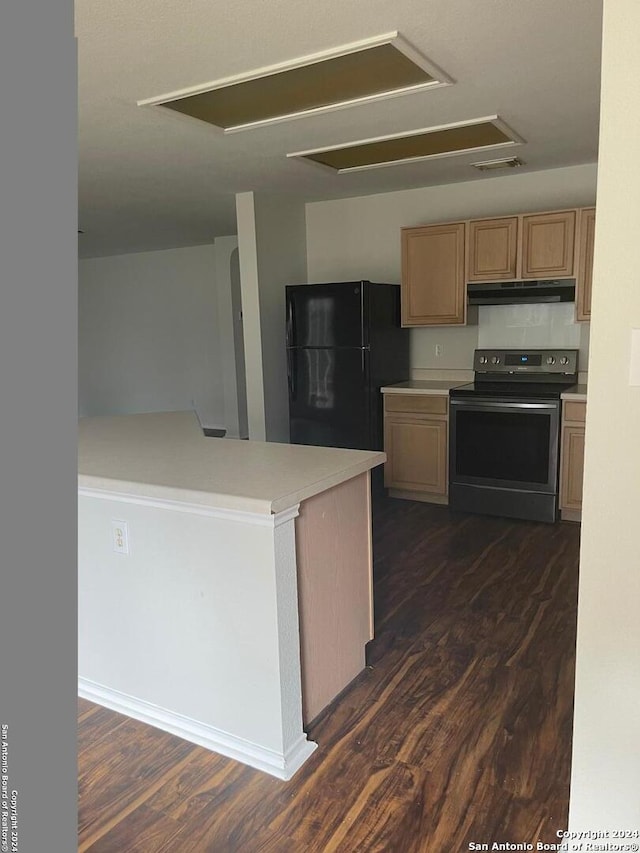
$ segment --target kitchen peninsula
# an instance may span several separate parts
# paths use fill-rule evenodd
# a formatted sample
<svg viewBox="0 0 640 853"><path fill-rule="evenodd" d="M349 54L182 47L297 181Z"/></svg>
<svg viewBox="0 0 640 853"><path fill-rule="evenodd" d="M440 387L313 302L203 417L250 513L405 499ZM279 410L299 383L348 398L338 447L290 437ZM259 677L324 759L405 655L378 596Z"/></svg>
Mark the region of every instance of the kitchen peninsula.
<svg viewBox="0 0 640 853"><path fill-rule="evenodd" d="M302 729L365 667L365 645L373 636L370 469L384 462L384 453L205 437L193 411L80 419L79 426L78 527L79 691L82 696L287 780L316 748Z"/></svg>

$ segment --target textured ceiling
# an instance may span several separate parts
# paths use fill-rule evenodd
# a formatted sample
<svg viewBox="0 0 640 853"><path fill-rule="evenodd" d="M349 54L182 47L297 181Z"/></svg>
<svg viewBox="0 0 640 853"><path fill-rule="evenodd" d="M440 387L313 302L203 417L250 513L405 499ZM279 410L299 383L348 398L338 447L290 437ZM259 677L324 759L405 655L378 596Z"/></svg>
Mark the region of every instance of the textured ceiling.
<svg viewBox="0 0 640 853"><path fill-rule="evenodd" d="M602 0L327 0L320 4L299 0L236 0L232 3L204 0L77 0L76 17L79 69L79 195L79 250L82 257L194 245L235 232L235 193L249 190L290 194L306 200L319 200L487 178L470 166L477 153L337 175L285 154L498 114L526 143L510 150L526 163L518 172L594 162L597 158ZM384 34L395 30L455 80L453 85L229 134L203 122L161 107L137 106L139 101ZM489 148L481 159L493 157Z"/></svg>

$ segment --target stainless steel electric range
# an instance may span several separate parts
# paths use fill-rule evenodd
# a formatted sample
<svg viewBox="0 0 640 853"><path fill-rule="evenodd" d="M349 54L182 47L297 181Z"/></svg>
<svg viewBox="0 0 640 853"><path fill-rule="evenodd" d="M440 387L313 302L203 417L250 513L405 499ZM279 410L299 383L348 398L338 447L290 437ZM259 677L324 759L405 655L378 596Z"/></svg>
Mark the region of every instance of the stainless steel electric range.
<svg viewBox="0 0 640 853"><path fill-rule="evenodd" d="M577 383L578 351L567 349L481 349L474 352L474 382L450 390L449 450L449 507L456 510L554 523L558 516L558 493L561 393Z"/></svg>

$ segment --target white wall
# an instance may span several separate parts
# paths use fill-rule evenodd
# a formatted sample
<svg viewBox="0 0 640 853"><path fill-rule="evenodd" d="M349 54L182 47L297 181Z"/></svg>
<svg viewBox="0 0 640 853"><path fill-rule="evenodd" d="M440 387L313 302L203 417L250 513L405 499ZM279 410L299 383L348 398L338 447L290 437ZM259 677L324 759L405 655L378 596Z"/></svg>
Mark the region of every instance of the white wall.
<svg viewBox="0 0 640 853"><path fill-rule="evenodd" d="M306 205L308 274L310 282L358 279L399 282L401 273L400 228L434 222L589 205L595 202L596 164L559 169L486 178L462 183L331 201L310 203ZM468 327L439 329L415 329L411 331L411 364L413 369L467 369L471 368L473 351L478 345L478 325ZM579 334L581 348L586 355L588 344L588 324L580 324L580 328L569 333L572 340ZM435 344L440 344L443 350L442 357L435 357ZM573 345L560 339L554 345Z"/></svg>
<svg viewBox="0 0 640 853"><path fill-rule="evenodd" d="M225 353L230 344L220 339L215 246L207 245L194 247L83 260L79 261L79 404L81 416L134 413L152 411L196 409L203 426L225 428Z"/></svg>
<svg viewBox="0 0 640 853"><path fill-rule="evenodd" d="M289 512L269 516L213 510L144 498L132 501L92 496L81 491L78 500L78 671L82 695L275 774L286 779L315 747L302 733L302 705L295 552L294 520ZM128 524L128 555L114 553L111 537L112 518Z"/></svg>
<svg viewBox="0 0 640 853"><path fill-rule="evenodd" d="M570 829L638 830L640 826L640 544L638 525L640 517L640 385L629 385L631 329L640 329L640 286L638 280L638 236L640 232L640 164L640 99L638 95L640 7L636 0L605 0L598 191L586 438L586 448L578 619L577 665L570 812Z"/></svg>
<svg viewBox="0 0 640 853"><path fill-rule="evenodd" d="M289 438L287 377L285 338L285 285L307 282L305 211L304 203L277 196L243 193L236 197L243 311L245 322L245 353L247 376L247 397L249 412L249 435L252 439L287 442Z"/></svg>

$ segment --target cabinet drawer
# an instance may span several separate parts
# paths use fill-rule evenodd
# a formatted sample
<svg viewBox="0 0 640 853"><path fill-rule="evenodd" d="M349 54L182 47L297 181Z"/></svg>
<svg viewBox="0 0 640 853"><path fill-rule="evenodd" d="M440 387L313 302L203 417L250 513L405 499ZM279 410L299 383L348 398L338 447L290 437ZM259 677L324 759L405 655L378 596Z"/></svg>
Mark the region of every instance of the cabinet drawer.
<svg viewBox="0 0 640 853"><path fill-rule="evenodd" d="M401 412L427 414L437 414L446 415L448 411L448 396L421 395L385 394L385 405L384 407L386 412Z"/></svg>
<svg viewBox="0 0 640 853"><path fill-rule="evenodd" d="M586 419L586 403L579 401L565 401L563 403L563 421L567 421L579 423L585 423Z"/></svg>

